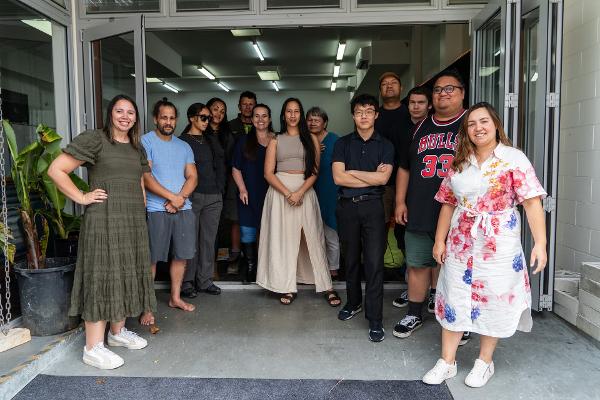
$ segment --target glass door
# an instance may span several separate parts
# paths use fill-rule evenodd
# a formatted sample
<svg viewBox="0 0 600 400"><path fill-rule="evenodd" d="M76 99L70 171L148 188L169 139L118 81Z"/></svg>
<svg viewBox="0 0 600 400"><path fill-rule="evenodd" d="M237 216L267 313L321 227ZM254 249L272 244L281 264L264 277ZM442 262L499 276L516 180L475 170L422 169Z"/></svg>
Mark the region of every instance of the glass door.
<svg viewBox="0 0 600 400"><path fill-rule="evenodd" d="M473 30L473 42L471 86L471 103L486 101L494 105L502 116L505 129L515 145L524 151L532 162L537 174L548 193L548 197L543 204L546 211L548 266L543 273L531 276L533 310L552 310L552 301L555 255L557 174L560 90L560 69L562 34L562 0L490 0L488 4L472 22ZM527 260L533 244L531 233L523 214L523 242Z"/></svg>
<svg viewBox="0 0 600 400"><path fill-rule="evenodd" d="M519 32L520 20L520 0L490 0L487 5L472 21L473 35L472 71L471 76L471 104L483 101L491 103L503 118L504 126L509 135L514 135L517 130L518 92L518 83L517 74L519 63L519 45L518 36L514 32Z"/></svg>
<svg viewBox="0 0 600 400"><path fill-rule="evenodd" d="M550 0L524 0L522 8L522 22L521 37L523 62L520 79L522 108L519 118L519 132L516 143L527 155L532 162L538 176L548 193L548 197L544 202L544 208L546 212L548 265L547 269L539 275L531 276L533 310L552 310L555 254L557 176L559 104L560 94L560 69L562 34L562 1ZM528 226L523 229L524 250L528 255L533 245L533 241Z"/></svg>
<svg viewBox="0 0 600 400"><path fill-rule="evenodd" d="M135 99L138 106L141 132L145 132L146 119L145 115L146 109L144 39L143 15L119 20L84 30L82 35L83 43L86 103L85 124L87 129L98 129L103 127L108 103L116 94L125 94Z"/></svg>

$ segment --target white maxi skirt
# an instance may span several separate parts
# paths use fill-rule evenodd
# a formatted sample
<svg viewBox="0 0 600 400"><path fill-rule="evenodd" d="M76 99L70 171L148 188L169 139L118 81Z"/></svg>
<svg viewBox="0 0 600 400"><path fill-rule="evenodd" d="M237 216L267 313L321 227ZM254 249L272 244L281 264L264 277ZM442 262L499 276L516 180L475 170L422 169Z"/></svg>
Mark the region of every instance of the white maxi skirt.
<svg viewBox="0 0 600 400"><path fill-rule="evenodd" d="M332 288L332 282L328 267L323 226L318 200L315 191L311 188L305 193L302 204L298 206L291 206L282 194L269 186L265 199L262 216L258 251L257 284L265 289L278 293L297 293L297 283L312 284L316 285L316 292L322 292ZM278 171L276 175L285 186L292 191L299 189L305 181L303 174L292 174Z"/></svg>

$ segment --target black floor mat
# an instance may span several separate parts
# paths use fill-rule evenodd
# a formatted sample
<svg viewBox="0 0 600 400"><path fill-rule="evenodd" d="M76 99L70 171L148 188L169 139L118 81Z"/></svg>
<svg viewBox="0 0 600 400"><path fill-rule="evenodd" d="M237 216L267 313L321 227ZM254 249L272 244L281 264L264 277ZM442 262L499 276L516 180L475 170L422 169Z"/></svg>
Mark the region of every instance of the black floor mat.
<svg viewBox="0 0 600 400"><path fill-rule="evenodd" d="M408 399L413 400L453 400L447 385L428 386L419 381L396 381L386 380L374 381L340 380L290 380L268 379L232 379L193 378L96 377L37 375L14 399L83 399L87 400L102 399L127 399L131 400L182 399L240 400L244 399L279 400L285 399L370 400Z"/></svg>

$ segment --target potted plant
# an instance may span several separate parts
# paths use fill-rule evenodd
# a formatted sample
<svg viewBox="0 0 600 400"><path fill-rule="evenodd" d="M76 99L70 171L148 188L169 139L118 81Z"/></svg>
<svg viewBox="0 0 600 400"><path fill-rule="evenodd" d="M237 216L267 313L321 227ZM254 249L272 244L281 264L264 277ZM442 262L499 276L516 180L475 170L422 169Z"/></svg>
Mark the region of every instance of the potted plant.
<svg viewBox="0 0 600 400"><path fill-rule="evenodd" d="M19 151L14 131L7 120L2 120L3 125L12 162L11 173L19 202L19 214L25 240L27 261L16 264L14 269L18 279L21 304L28 307L22 307L22 314L25 326L31 330L32 335L40 336L58 334L73 327L68 315L68 310L75 266L73 258L65 257L45 258L50 234L49 219L57 236L66 238L70 229L77 224L71 216L63 211L66 200L46 174L50 164L60 153L61 136L53 130L41 125L37 129L38 139ZM73 173L70 177L80 189L85 190L87 185ZM32 201L33 194L39 195L43 201L43 207L34 207Z"/></svg>

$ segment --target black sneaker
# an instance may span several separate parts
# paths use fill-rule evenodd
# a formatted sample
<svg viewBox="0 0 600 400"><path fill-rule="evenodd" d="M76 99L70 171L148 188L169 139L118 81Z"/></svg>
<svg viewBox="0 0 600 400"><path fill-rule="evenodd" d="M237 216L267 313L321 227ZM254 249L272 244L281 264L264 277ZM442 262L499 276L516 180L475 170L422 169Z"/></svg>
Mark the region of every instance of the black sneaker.
<svg viewBox="0 0 600 400"><path fill-rule="evenodd" d="M412 333L414 331L421 327L423 323L421 318L417 316L410 315L406 315L403 319L396 324L393 331L393 335L399 338L405 338L409 337Z"/></svg>
<svg viewBox="0 0 600 400"><path fill-rule="evenodd" d="M385 336L385 332L381 322L370 322L369 325L369 331L368 336L370 341L375 342L380 342L384 340Z"/></svg>
<svg viewBox="0 0 600 400"><path fill-rule="evenodd" d="M395 307L399 308L403 308L407 306L408 304L408 291L406 290L401 293L401 294L399 298L394 299L392 303Z"/></svg>
<svg viewBox="0 0 600 400"><path fill-rule="evenodd" d="M198 293L197 292L194 288L188 288L180 291L180 296L184 298L189 298L191 299L197 297Z"/></svg>
<svg viewBox="0 0 600 400"><path fill-rule="evenodd" d="M338 315L338 319L342 321L346 321L352 318L357 314L361 312L362 312L362 307L360 304L357 308L353 309L352 310L350 306L346 304L339 312Z"/></svg>
<svg viewBox="0 0 600 400"><path fill-rule="evenodd" d="M430 291L427 307L427 310L429 313L434 314L435 312L435 293L431 293Z"/></svg>
<svg viewBox="0 0 600 400"><path fill-rule="evenodd" d="M471 339L471 332L465 331L463 334L459 343L459 346L462 346L467 344Z"/></svg>

